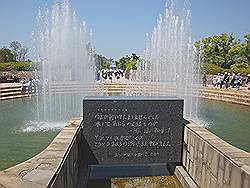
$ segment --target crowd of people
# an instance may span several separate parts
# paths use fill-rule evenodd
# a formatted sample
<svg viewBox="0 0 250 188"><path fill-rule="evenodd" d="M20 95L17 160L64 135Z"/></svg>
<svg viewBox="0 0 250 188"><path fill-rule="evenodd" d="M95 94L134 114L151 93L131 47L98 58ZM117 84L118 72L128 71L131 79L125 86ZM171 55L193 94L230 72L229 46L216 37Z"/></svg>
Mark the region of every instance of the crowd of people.
<svg viewBox="0 0 250 188"><path fill-rule="evenodd" d="M219 73L215 75L211 76L208 76L204 71L202 78L202 84L205 88L209 85L211 85L216 88L225 89L234 88L238 90L243 86L247 87L249 91L250 89L250 74L249 74L245 77L241 76L239 72L238 74L225 72L223 75L223 73ZM30 75L21 79L20 80L20 75L18 76L14 74L10 75L6 75L2 74L0 76L0 83L21 83L22 93L25 94L30 94L34 93L37 94L42 93L43 89L43 84L39 77L34 75ZM127 78L126 77L123 70L115 67L111 67L107 69L98 70L96 78L98 80L109 80L110 82L117 81L123 77Z"/></svg>
<svg viewBox="0 0 250 188"><path fill-rule="evenodd" d="M236 88L236 90L239 90L241 86L245 85L246 86L250 89L250 74L247 75L247 77L242 77L239 72L238 74L232 73L231 74L226 72L223 74L224 73L219 73L211 78L211 82L213 86L221 89L223 88L227 89L232 88ZM203 81L203 86L206 87L207 85L208 79L206 74L204 71L202 79Z"/></svg>
<svg viewBox="0 0 250 188"><path fill-rule="evenodd" d="M0 83L18 83L19 81L19 77L15 74L8 74L0 73Z"/></svg>
<svg viewBox="0 0 250 188"><path fill-rule="evenodd" d="M106 80L110 80L112 83L112 81L114 78L118 80L124 76L124 71L121 69L114 68L111 68L107 69L103 69L100 71L98 71L97 76L97 80L102 80L100 79Z"/></svg>
<svg viewBox="0 0 250 188"><path fill-rule="evenodd" d="M42 91L42 83L40 79L38 78L40 77L35 77L37 78L27 78L29 79L24 78L20 81L21 85L22 93L25 94L30 94L28 95L36 94L40 94Z"/></svg>

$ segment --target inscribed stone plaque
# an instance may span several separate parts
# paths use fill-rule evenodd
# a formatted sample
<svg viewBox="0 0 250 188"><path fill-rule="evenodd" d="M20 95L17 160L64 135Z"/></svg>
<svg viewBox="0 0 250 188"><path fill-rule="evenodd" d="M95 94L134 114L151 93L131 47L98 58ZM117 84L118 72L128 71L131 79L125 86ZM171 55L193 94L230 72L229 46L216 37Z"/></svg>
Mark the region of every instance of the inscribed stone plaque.
<svg viewBox="0 0 250 188"><path fill-rule="evenodd" d="M99 164L129 164L170 163L181 163L184 124L183 126L183 100L175 98L155 97L86 97L83 101L83 114L84 118L83 129L83 134Z"/></svg>

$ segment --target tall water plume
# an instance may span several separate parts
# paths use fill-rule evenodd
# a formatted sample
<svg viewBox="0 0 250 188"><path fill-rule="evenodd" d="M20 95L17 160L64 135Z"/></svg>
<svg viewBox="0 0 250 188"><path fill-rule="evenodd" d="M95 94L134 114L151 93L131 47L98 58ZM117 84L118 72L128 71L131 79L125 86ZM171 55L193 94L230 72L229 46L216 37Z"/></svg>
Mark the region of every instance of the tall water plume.
<svg viewBox="0 0 250 188"><path fill-rule="evenodd" d="M184 112L186 117L189 118L196 116L197 112L197 99L192 97L194 91L195 83L199 80L195 77L197 76L196 62L194 59L194 51L192 39L190 2L187 0L170 0L170 3L166 5L165 13L159 17L151 35L147 34L147 40L143 60L138 63L137 77L137 81L152 83L157 86L164 87L165 93L154 93L157 95L161 94L177 96L185 99L185 108Z"/></svg>
<svg viewBox="0 0 250 188"><path fill-rule="evenodd" d="M51 10L47 9L44 11L39 10L37 18L37 24L35 29L32 33L33 45L33 53L38 61L42 63L42 71L40 75L44 83L47 94L43 94L43 106L38 106L37 108L38 114L37 115L40 120L49 121L61 121L66 120L72 116L76 115L80 115L82 97L93 89L95 77L95 70L91 44L91 31L88 30L85 22L81 22L74 11L71 7L68 0L63 1L65 2L54 4Z"/></svg>

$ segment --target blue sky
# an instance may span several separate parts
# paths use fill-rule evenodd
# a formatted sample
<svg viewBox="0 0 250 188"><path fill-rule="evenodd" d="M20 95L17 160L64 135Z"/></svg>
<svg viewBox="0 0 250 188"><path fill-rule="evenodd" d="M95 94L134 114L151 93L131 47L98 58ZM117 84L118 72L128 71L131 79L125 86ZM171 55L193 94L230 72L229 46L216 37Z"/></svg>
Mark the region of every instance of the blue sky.
<svg viewBox="0 0 250 188"><path fill-rule="evenodd" d="M75 9L78 16L86 21L88 26L93 29L93 42L98 52L108 57L112 57L116 58L134 52L141 54L145 46L145 34L151 32L156 22L158 15L164 11L164 6L167 0L70 0L72 7ZM250 33L250 0L191 0L192 6L192 19L193 39L199 39L208 36L225 32L230 33L235 33L239 38L243 38L244 34ZM17 40L28 46L30 38L30 34L34 26L35 18L38 11L38 7L51 7L55 0L0 0L0 47L7 46L12 40Z"/></svg>

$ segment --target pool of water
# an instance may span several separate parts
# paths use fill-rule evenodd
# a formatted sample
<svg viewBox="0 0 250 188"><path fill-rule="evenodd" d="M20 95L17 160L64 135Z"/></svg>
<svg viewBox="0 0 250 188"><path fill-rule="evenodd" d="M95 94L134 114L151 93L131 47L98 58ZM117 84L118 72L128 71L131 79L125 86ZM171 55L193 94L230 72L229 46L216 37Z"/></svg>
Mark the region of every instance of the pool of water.
<svg viewBox="0 0 250 188"><path fill-rule="evenodd" d="M37 154L45 148L50 143L60 130L65 125L66 121L58 122L37 122L37 110L36 103L42 103L42 100L38 100L34 97L32 98L19 99L0 102L0 170L7 168L26 160ZM200 108L199 112L200 122L206 126L211 131L231 144L249 152L250 150L250 142L249 138L250 132L250 108L245 106L232 104L221 102L201 99L200 104Z"/></svg>
<svg viewBox="0 0 250 188"><path fill-rule="evenodd" d="M30 98L21 99L4 101L0 101L0 169L4 169L19 163L28 159L42 151L53 139L58 133L60 129L65 125L61 122L55 123L37 123L36 118L35 108L36 100Z"/></svg>
<svg viewBox="0 0 250 188"><path fill-rule="evenodd" d="M246 151L250 152L250 107L248 106L241 105L222 102L213 100L201 99L199 106L199 114L200 124L202 124L210 131L229 143L237 147Z"/></svg>

